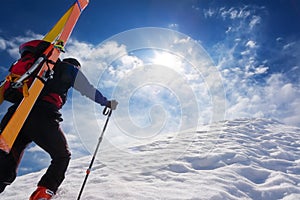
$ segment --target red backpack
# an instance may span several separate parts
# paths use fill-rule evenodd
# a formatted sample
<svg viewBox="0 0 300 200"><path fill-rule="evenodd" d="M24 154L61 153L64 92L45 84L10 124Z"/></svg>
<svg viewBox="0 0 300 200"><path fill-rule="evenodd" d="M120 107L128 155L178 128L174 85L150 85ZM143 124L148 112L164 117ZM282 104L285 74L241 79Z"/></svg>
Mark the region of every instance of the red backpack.
<svg viewBox="0 0 300 200"><path fill-rule="evenodd" d="M39 63L36 69L31 72L25 79L21 81L19 80L23 75L30 70L33 65L43 53L50 45L51 43L41 40L35 40L22 44L19 48L19 53L21 54L21 58L12 65L9 70L10 74L6 78L5 82L1 85L2 101L3 99L13 103L17 103L21 101L23 97L28 96L28 89L31 85L36 75L41 67L43 62ZM0 103L2 103L1 98L0 99ZM18 79L20 83L17 83Z"/></svg>

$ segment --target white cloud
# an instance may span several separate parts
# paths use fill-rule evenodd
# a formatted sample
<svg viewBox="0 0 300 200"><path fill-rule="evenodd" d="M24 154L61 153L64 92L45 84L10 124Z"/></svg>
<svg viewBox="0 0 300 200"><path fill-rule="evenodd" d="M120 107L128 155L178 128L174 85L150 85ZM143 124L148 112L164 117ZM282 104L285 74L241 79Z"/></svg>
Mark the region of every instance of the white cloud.
<svg viewBox="0 0 300 200"><path fill-rule="evenodd" d="M210 8L208 9L204 9L203 11L205 18L209 18L215 15L216 13L216 11L214 9Z"/></svg>
<svg viewBox="0 0 300 200"><path fill-rule="evenodd" d="M256 68L255 69L255 74L263 74L267 72L269 68L270 67L260 66Z"/></svg>
<svg viewBox="0 0 300 200"><path fill-rule="evenodd" d="M229 19L233 20L240 19L244 19L248 18L251 14L251 10L249 10L249 7L245 6L243 7L234 7L228 8L224 7L219 9L219 13L220 15L224 20Z"/></svg>
<svg viewBox="0 0 300 200"><path fill-rule="evenodd" d="M279 37L275 39L277 40L275 41L279 42L283 42L283 38L281 37Z"/></svg>
<svg viewBox="0 0 300 200"><path fill-rule="evenodd" d="M226 39L221 41L214 46L214 53L218 64L218 69L222 72L226 97L227 112L226 114L229 119L234 119L240 117L266 117L275 118L288 124L300 126L300 121L294 120L300 117L299 109L300 93L299 83L300 79L295 75L298 71L299 61L299 41L291 41L285 42L284 38L277 38L277 45L281 45L282 49L278 48L278 56L286 56L284 65L291 66L291 70L285 73L270 74L273 64L268 59L261 60L261 54L265 47L260 45L262 40L257 33L259 30L255 29L259 24L263 23L263 16L268 12L257 12L266 10L263 8L253 8L248 6L239 8L221 8L218 13L219 17L229 23L229 27L226 31L227 35ZM274 60L279 58L270 58ZM294 76L294 79L288 79Z"/></svg>
<svg viewBox="0 0 300 200"><path fill-rule="evenodd" d="M242 77L236 76L229 76L225 79L225 83L228 96L227 103L228 109L227 116L230 120L238 117L252 117L256 116L263 117L269 117L277 119L288 124L293 125L299 126L299 120L294 120L300 117L299 107L300 97L300 91L298 87L294 84L286 81L283 74L273 74L267 78L265 86L261 85L254 84L248 83L242 83Z"/></svg>
<svg viewBox="0 0 300 200"><path fill-rule="evenodd" d="M254 28L258 27L258 25L262 23L265 15L266 15L266 12L262 12L266 10L266 8L264 7L260 7L248 5L247 5L242 6L230 7L225 6L220 8L214 8L204 9L203 12L205 17L208 18L214 18L214 20L220 20L221 18L223 25L227 26L225 33L229 35L231 34L242 35L246 33L248 33L254 30Z"/></svg>
<svg viewBox="0 0 300 200"><path fill-rule="evenodd" d="M252 29L261 22L261 17L259 16L254 16L256 15L252 16L252 18L249 24L250 28L251 29Z"/></svg>
<svg viewBox="0 0 300 200"><path fill-rule="evenodd" d="M5 50L6 48L6 41L4 39L0 37L0 50Z"/></svg>
<svg viewBox="0 0 300 200"><path fill-rule="evenodd" d="M300 126L300 122L296 120L300 115L299 111L300 92L299 83L300 79L294 74L298 71L298 52L297 41L291 41L283 45L283 50L280 56L285 55L293 56L284 64L295 66L288 73L268 74L272 68L271 62L264 60L260 61L258 52L262 50L259 39L256 36L255 31L250 31L247 28L248 24L241 23L239 29L247 31L228 35L227 39L215 45L215 52L218 56L218 68L222 72L226 95L227 114L228 119L234 119L240 117L261 117L274 118L291 125ZM295 78L294 81L288 79L287 74ZM242 38L252 38L246 40Z"/></svg>
<svg viewBox="0 0 300 200"><path fill-rule="evenodd" d="M169 24L168 27L169 28L174 30L178 30L179 28L179 24L175 23L171 23L173 24Z"/></svg>
<svg viewBox="0 0 300 200"><path fill-rule="evenodd" d="M294 101L299 98L299 91L296 90L300 88L298 88L291 83L287 82L284 80L284 76L281 74L273 74L268 78L267 82L268 84L265 91L269 93L265 94L270 97L270 102L274 103L280 107L293 102Z"/></svg>
<svg viewBox="0 0 300 200"><path fill-rule="evenodd" d="M293 48L293 46L297 43L294 41L292 42L291 42L283 46L283 50L288 50L292 48Z"/></svg>
<svg viewBox="0 0 300 200"><path fill-rule="evenodd" d="M220 14L223 19L225 20L227 18L234 19L237 15L237 10L236 10L233 8L228 9L224 8L221 8L220 10Z"/></svg>
<svg viewBox="0 0 300 200"><path fill-rule="evenodd" d="M256 46L256 42L252 40L250 40L246 43L246 47L253 48L257 47Z"/></svg>

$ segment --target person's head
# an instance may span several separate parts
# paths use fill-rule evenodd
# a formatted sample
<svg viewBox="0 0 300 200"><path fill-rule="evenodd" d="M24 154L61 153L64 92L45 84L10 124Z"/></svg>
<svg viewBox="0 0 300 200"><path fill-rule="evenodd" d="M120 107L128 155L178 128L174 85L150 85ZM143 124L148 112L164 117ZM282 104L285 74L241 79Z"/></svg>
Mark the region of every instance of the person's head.
<svg viewBox="0 0 300 200"><path fill-rule="evenodd" d="M62 60L64 61L62 62L65 62L75 66L78 68L82 67L81 66L80 62L76 59L74 58L66 58Z"/></svg>

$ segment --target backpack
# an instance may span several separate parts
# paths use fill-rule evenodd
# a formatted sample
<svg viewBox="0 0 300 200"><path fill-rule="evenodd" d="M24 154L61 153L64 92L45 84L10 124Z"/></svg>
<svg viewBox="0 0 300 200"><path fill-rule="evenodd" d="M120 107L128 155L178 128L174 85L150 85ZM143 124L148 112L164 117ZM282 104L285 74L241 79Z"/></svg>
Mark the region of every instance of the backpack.
<svg viewBox="0 0 300 200"><path fill-rule="evenodd" d="M35 70L31 69L31 68L36 61L42 56L44 51L49 47L51 43L46 41L40 40L33 40L22 44L19 48L19 52L21 56L19 60L18 60L10 67L9 72L10 72L5 81L1 84L0 97L0 105L4 99L12 103L18 103L25 97L29 95L28 90L41 67L44 62L40 62ZM22 77L29 70L34 70L27 76ZM25 79L18 83L17 82L21 77ZM43 61L42 59L38 61Z"/></svg>

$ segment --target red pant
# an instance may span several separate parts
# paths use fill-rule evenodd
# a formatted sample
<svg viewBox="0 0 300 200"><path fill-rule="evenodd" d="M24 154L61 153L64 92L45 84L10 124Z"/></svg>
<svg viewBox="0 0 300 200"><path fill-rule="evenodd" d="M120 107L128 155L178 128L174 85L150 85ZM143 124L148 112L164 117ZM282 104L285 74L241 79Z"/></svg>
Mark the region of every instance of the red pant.
<svg viewBox="0 0 300 200"><path fill-rule="evenodd" d="M46 102L38 102L33 109L26 121L14 144L10 153L6 155L3 151L0 154L0 184L5 185L4 186L3 191L6 184L12 183L16 177L16 171L24 150L29 143L34 142L50 155L52 160L50 166L37 185L43 186L55 192L56 192L65 177L65 173L68 166L71 154L68 148L67 142L63 133L59 126L59 122L62 121L61 116L56 107ZM16 106L11 106L1 122L2 129L7 123L9 119L16 109ZM0 186L0 193L1 191L1 185Z"/></svg>

